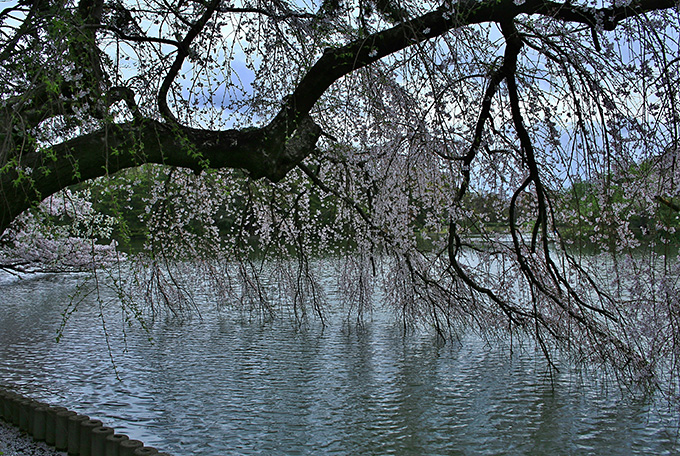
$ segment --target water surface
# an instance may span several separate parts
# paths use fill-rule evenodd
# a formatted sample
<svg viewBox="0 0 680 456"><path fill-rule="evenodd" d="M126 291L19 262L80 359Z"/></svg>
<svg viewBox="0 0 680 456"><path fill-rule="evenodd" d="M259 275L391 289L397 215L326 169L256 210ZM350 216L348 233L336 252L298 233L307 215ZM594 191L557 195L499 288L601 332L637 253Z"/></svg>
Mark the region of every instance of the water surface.
<svg viewBox="0 0 680 456"><path fill-rule="evenodd" d="M377 310L361 327L337 318L325 329L313 322L299 329L286 317L269 322L231 311L216 312L210 304L200 304L203 317L182 321L162 319L151 324L148 331L123 324L116 300L102 291L100 302L90 295L71 316L59 343L55 342L62 315L82 276L52 275L37 279L0 282L0 380L33 397L62 405L104 421L131 436L176 455L462 455L599 455L669 455L678 453L677 413L646 401L622 398L617 389L596 375L585 375L566 369L550 380L545 363L529 345L523 350L489 346L475 336L464 337L460 343L441 344L428 333L405 333L397 322Z"/></svg>

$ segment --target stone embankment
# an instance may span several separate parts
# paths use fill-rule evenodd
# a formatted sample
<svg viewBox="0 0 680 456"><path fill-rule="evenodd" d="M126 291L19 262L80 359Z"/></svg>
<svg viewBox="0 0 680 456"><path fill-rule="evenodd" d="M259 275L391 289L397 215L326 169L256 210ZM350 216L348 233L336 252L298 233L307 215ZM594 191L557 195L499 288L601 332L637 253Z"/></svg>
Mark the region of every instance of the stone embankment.
<svg viewBox="0 0 680 456"><path fill-rule="evenodd" d="M0 451L3 456L65 456L170 456L152 447L145 446L141 441L131 439L126 435L116 433L113 428L105 426L101 421L70 411L63 407L45 404L26 397L9 390L0 388L0 418L7 423L0 427Z"/></svg>

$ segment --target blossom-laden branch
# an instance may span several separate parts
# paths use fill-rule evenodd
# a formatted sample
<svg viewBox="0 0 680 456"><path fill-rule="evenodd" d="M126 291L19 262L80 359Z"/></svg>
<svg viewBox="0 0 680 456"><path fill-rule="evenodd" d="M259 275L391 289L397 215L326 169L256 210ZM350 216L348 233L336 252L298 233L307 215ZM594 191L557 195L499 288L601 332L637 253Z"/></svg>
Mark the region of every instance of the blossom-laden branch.
<svg viewBox="0 0 680 456"><path fill-rule="evenodd" d="M382 58L418 43L436 38L454 29L490 21L502 22L522 14L546 15L566 22L577 22L609 30L624 19L654 10L674 8L674 0L640 0L623 7L596 9L547 1L464 1L444 6L342 46L328 48L304 74L291 94L284 98L281 109L265 127L224 131L192 129L178 122L167 104L168 94L191 50L192 43L219 14L235 14L230 10L221 11L219 2L208 3L176 47L174 61L162 77L157 98L158 113L166 120L160 123L151 116L131 122L110 124L74 139L54 145L45 151L18 138L14 130L27 131L51 118L82 111L79 106L87 106L94 117L103 117L104 110L116 100L102 95L101 87L108 84L108 76L102 72L96 33L103 20L103 2L82 0L78 8L79 16L75 24L84 38L74 40L68 52L85 77L75 83L63 83L55 90L44 84L5 100L4 123L8 129L4 134L0 183L3 200L0 206L0 231L4 230L18 214L54 192L77 181L102 175L146 162L173 164L199 169L203 167L240 167L250 172L254 178L265 177L276 181L312 152L320 128L312 126L310 115L315 105L333 83L358 69L374 64ZM45 20L52 9L36 10L43 2L37 2L30 11ZM25 21L34 21L34 28L47 27L48 23L39 21L29 14ZM30 178L22 179L24 169L36 170ZM128 87L125 100L130 106L134 96Z"/></svg>
<svg viewBox="0 0 680 456"><path fill-rule="evenodd" d="M92 271L98 268L110 266L126 257L117 250L116 240L104 245L97 240L110 237L116 222L114 218L96 212L89 200L89 192L73 192L66 190L42 202L35 212L27 212L19 217L17 229L9 229L3 236L3 244L14 245L13 249L0 249L0 270L18 275L37 272L73 272Z"/></svg>
<svg viewBox="0 0 680 456"><path fill-rule="evenodd" d="M468 287L471 293L480 295L496 305L505 314L510 325L532 333L552 367L557 367L552 363L548 339L570 345L576 331L588 340L587 347L598 347L596 353L609 365L615 365L622 371L637 372L636 377L645 376L650 385L657 381L650 372L650 361L645 356L646 347L630 343L626 329L616 335L611 327L627 328L632 325L620 311L593 304L572 286L572 280L564 270L571 270L588 282L603 304L609 304L611 299L606 292L592 281L579 264L567 251L554 252L550 242L560 238L550 196L544 185L533 137L525 123L517 72L518 57L525 43L512 18L498 20L505 42L505 49L501 66L491 72L481 98L479 114L466 154L458 157L446 157L450 160L462 160L462 180L455 201L462 202L470 183L471 169L480 149L491 114L492 99L498 95L502 82L506 85L511 121L520 146L518 158L525 173L523 181L514 191L510 200L508 220L512 244L512 253L527 290L527 302L517 307L486 285L490 277L474 278L463 264L466 254L457 231L457 214L452 215L449 223L447 247L449 268L453 281L459 280ZM574 9L561 5L559 9L545 2L543 11L552 11L553 16L580 22L597 29L612 30L627 13L619 9L604 10ZM520 208L520 199L532 198L534 220L530 221L530 233L525 235L518 223ZM566 319L578 329L565 332L562 327ZM645 9L641 4L631 5L631 12ZM556 255L561 258L561 266L557 265ZM600 43L595 43L598 53Z"/></svg>

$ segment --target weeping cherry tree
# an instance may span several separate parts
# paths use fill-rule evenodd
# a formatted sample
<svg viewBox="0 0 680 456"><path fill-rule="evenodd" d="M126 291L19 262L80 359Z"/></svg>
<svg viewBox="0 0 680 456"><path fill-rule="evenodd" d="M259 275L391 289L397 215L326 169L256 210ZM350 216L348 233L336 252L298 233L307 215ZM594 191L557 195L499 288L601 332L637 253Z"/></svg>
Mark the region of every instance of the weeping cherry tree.
<svg viewBox="0 0 680 456"><path fill-rule="evenodd" d="M0 11L0 267L11 272L46 261L94 269L122 260L108 240L115 222L123 234L134 200L145 239L134 259L125 257L152 308L178 312L191 303L191 287L182 277L200 275L219 301L274 313L283 302L299 319L327 313L324 284L315 258L334 257L340 290L353 316L370 311L375 291L405 324L424 324L446 337L465 327L488 335L517 334L533 339L551 365L558 350L583 363L611 368L622 380L677 393L680 356L680 295L676 254L680 186L680 11L677 0L462 0L458 1L362 0L20 0ZM91 255L70 260L55 246L76 238ZM33 246L37 226L47 227L49 248ZM110 205L106 216L92 213L93 194Z"/></svg>

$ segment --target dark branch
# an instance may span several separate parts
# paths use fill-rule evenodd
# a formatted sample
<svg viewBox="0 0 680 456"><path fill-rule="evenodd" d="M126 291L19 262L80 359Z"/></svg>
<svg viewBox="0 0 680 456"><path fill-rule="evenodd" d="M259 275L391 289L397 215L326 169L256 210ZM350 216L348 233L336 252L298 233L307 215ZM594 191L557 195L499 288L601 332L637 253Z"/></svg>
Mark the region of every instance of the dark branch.
<svg viewBox="0 0 680 456"><path fill-rule="evenodd" d="M255 178L266 177L273 181L278 181L291 169L313 151L321 130L308 116L301 121L295 134L290 138L278 136L272 127L265 127L260 129L215 131L195 129L151 120L136 121L107 127L54 146L50 150L24 153L21 160L21 167L0 174L0 192L3 196L0 206L0 233L4 230L15 217L44 198L65 187L90 179L147 163L154 163L189 168L199 173L206 168L238 168L246 170ZM31 169L28 178L23 175L22 169Z"/></svg>
<svg viewBox="0 0 680 456"><path fill-rule="evenodd" d="M167 96L171 85L177 76L186 58L189 54L191 44L195 38L199 35L219 6L220 0L213 0L207 7L200 19L191 27L181 42L177 50L177 54L175 59L159 90L158 97L158 104L161 115L168 121L177 123L176 118L170 109L167 103Z"/></svg>

